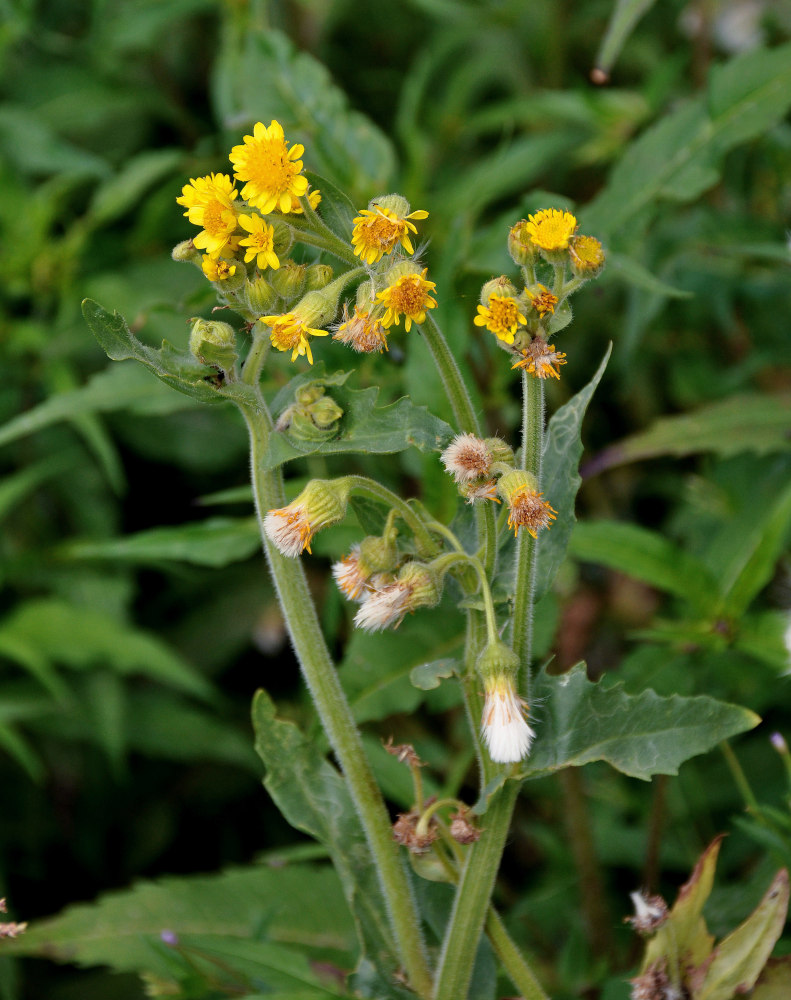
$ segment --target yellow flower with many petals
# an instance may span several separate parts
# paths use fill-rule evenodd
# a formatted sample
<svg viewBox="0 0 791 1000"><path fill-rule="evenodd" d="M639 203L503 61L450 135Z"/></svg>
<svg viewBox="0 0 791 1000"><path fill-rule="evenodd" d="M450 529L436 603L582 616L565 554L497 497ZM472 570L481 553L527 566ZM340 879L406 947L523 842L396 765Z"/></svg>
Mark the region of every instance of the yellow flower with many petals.
<svg viewBox="0 0 791 1000"><path fill-rule="evenodd" d="M427 218L429 213L424 210L419 210L402 217L389 208L374 204L372 209L363 209L355 219L352 240L355 255L370 266L380 260L384 254L390 253L399 241L408 254L415 253L408 233L417 233L417 229L410 220Z"/></svg>
<svg viewBox="0 0 791 1000"><path fill-rule="evenodd" d="M327 336L327 331L308 327L304 321L295 313L291 312L281 315L261 317L261 321L271 328L270 339L273 346L280 351L292 351L291 361L295 361L298 356L306 356L310 364L314 364L308 336Z"/></svg>
<svg viewBox="0 0 791 1000"><path fill-rule="evenodd" d="M473 321L476 326L484 326L499 339L508 344L512 344L519 325L524 325L527 321L514 297L495 294L491 294L488 300L488 306L478 305L478 314Z"/></svg>
<svg viewBox="0 0 791 1000"><path fill-rule="evenodd" d="M233 147L229 156L238 181L244 184L241 194L248 204L266 214L278 208L283 214L294 211L299 202L299 198L308 191L308 179L301 174L303 164L301 158L305 148L300 144L292 145L290 150L281 125L274 119L268 128L259 122L254 127L253 135L244 137L243 144Z"/></svg>
<svg viewBox="0 0 791 1000"><path fill-rule="evenodd" d="M529 216L526 228L532 243L541 249L548 251L566 250L577 227L577 220L571 213L554 209L546 209Z"/></svg>
<svg viewBox="0 0 791 1000"><path fill-rule="evenodd" d="M280 261L274 251L274 227L268 224L257 214L239 216L238 223L250 236L239 240L239 246L245 248L245 264L255 259L259 270L264 270L268 267L276 271L280 266Z"/></svg>
<svg viewBox="0 0 791 1000"><path fill-rule="evenodd" d="M191 180L182 190L182 195L176 202L187 207L185 214L192 224L200 227L202 231L193 239L194 246L214 257L218 256L231 240L237 225L237 213L233 201L237 193L229 177L223 174L213 174L208 176Z"/></svg>
<svg viewBox="0 0 791 1000"><path fill-rule="evenodd" d="M424 268L421 274L413 273L403 274L392 284L377 294L377 300L384 304L386 311L380 322L386 328L399 323L401 315L406 317L405 328L408 333L413 321L419 324L425 322L427 310L436 307L437 301L428 294L436 289L436 283L426 280L427 269Z"/></svg>

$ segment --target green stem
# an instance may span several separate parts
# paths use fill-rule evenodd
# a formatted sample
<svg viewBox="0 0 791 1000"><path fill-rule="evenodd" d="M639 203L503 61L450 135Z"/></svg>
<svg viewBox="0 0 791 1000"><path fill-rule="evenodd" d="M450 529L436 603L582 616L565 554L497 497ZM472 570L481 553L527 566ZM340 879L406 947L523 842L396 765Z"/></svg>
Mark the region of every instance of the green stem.
<svg viewBox="0 0 791 1000"><path fill-rule="evenodd" d="M550 1000L509 935L501 918L494 908L490 906L486 922L486 932L494 949L523 1000Z"/></svg>
<svg viewBox="0 0 791 1000"><path fill-rule="evenodd" d="M425 341L430 351L442 381L458 427L460 431L480 435L479 423L468 392L455 359L439 327L431 314L427 313L425 322L420 326Z"/></svg>
<svg viewBox="0 0 791 1000"><path fill-rule="evenodd" d="M393 841L390 819L363 750L358 730L325 643L300 560L284 557L270 542L262 530L264 548L294 649L323 726L342 769L372 852L401 961L413 989L424 999L431 995L431 980L421 936L419 917L404 865ZM279 471L264 471L261 461L266 450L271 419L261 398L259 406L241 405L250 435L252 479L259 524L267 511L283 504L282 480Z"/></svg>
<svg viewBox="0 0 791 1000"><path fill-rule="evenodd" d="M486 916L493 887L509 830L513 811L520 785L517 780L506 780L504 786L493 795L485 815L485 828L481 837L468 854L462 872L442 947L435 983L434 1000L460 1000L467 995L477 946ZM537 546L527 532L521 531L517 547L513 647L528 674L531 653L532 631L532 608L537 560ZM542 381L523 372L522 467L531 472L540 483L544 414ZM475 676L468 674L464 681L469 713L480 704L474 688ZM502 770L487 761L484 753L483 777L488 781Z"/></svg>
<svg viewBox="0 0 791 1000"><path fill-rule="evenodd" d="M311 245L329 252L339 259L356 266L360 263L349 243L337 236L315 211L310 204L307 196L303 196L300 200L304 215L304 222L296 216L289 217L289 223L294 230L299 233L299 242Z"/></svg>
<svg viewBox="0 0 791 1000"><path fill-rule="evenodd" d="M268 337L269 329L259 322L255 322L251 329L252 344L244 364L241 377L242 382L249 385L257 385L260 378L260 374L271 346L271 342Z"/></svg>
<svg viewBox="0 0 791 1000"><path fill-rule="evenodd" d="M352 475L344 478L354 492L368 496L373 499L382 501L397 512L406 523L414 535L421 554L429 555L436 554L437 547L426 524L420 519L407 502L386 487L374 480L364 476Z"/></svg>
<svg viewBox="0 0 791 1000"><path fill-rule="evenodd" d="M472 567L476 572L479 578L481 593L484 605L487 633L487 644L494 645L498 640L496 618L491 590L484 567L478 559L463 552L453 552L440 557L433 564L442 571L446 571L452 565L459 562Z"/></svg>
<svg viewBox="0 0 791 1000"><path fill-rule="evenodd" d="M467 996L478 944L488 912L490 899L509 829L511 816L519 788L519 782L509 780L493 798L485 816L485 828L480 839L472 845L462 869L438 964L434 996L434 1000L461 1000Z"/></svg>

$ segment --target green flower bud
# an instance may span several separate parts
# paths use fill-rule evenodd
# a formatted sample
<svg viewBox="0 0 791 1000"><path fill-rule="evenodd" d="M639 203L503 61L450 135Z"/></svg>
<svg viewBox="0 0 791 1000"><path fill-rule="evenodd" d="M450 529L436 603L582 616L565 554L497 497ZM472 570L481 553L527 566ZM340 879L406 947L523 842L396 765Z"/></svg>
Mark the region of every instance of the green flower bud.
<svg viewBox="0 0 791 1000"><path fill-rule="evenodd" d="M282 260L287 254L294 242L294 236L291 227L280 221L272 221L273 235L273 249L276 255Z"/></svg>
<svg viewBox="0 0 791 1000"><path fill-rule="evenodd" d="M219 368L226 372L232 370L238 358L236 347L236 335L232 327L226 323L195 318L189 340L189 348L194 357L201 363Z"/></svg>
<svg viewBox="0 0 791 1000"><path fill-rule="evenodd" d="M277 298L277 292L266 278L259 276L251 281L247 281L243 294L249 312L254 316L268 314Z"/></svg>
<svg viewBox="0 0 791 1000"><path fill-rule="evenodd" d="M278 270L272 272L269 276L272 286L279 295L289 303L301 296L305 288L307 266L300 265L291 260L285 260Z"/></svg>
<svg viewBox="0 0 791 1000"><path fill-rule="evenodd" d="M489 300L492 295L503 297L517 298L517 289L506 276L501 276L490 280L482 286L480 296L480 304L486 308L489 304Z"/></svg>
<svg viewBox="0 0 791 1000"><path fill-rule="evenodd" d="M377 536L367 536L359 545L359 560L366 568L370 576L376 573L385 573L391 571L396 565L399 559L399 552L394 538L388 538Z"/></svg>
<svg viewBox="0 0 791 1000"><path fill-rule="evenodd" d="M306 407L315 402L323 396L325 392L324 386L316 382L312 382L297 388L295 395L295 399L301 406Z"/></svg>
<svg viewBox="0 0 791 1000"><path fill-rule="evenodd" d="M192 238L181 242L174 247L172 251L172 258L174 261L196 263L199 268L202 256L202 252L195 247Z"/></svg>
<svg viewBox="0 0 791 1000"><path fill-rule="evenodd" d="M318 425L309 411L295 406L289 416L288 431L289 437L295 440L310 442L318 442L332 439L337 434L337 428L331 425L325 426ZM282 429L281 421L278 421L278 429Z"/></svg>
<svg viewBox="0 0 791 1000"><path fill-rule="evenodd" d="M377 206L389 211L400 218L403 219L408 217L410 213L410 204L402 195L395 193L372 198L368 205L368 209L374 212Z"/></svg>
<svg viewBox="0 0 791 1000"><path fill-rule="evenodd" d="M308 410L310 416L314 424L318 427L324 429L329 429L343 416L344 410L330 397L325 395L310 406Z"/></svg>
<svg viewBox="0 0 791 1000"><path fill-rule="evenodd" d="M534 263L538 255L538 249L531 243L527 220L523 219L510 229L507 241L508 251L515 263L520 266L528 266Z"/></svg>
<svg viewBox="0 0 791 1000"><path fill-rule="evenodd" d="M330 265L324 264L315 264L308 267L306 275L306 288L308 291L313 290L319 290L324 288L332 281L333 275L333 269Z"/></svg>
<svg viewBox="0 0 791 1000"><path fill-rule="evenodd" d="M512 448L504 441L498 437L485 438L485 443L491 455L492 464L497 463L501 463L513 465L514 461L514 453Z"/></svg>
<svg viewBox="0 0 791 1000"><path fill-rule="evenodd" d="M486 646L479 655L476 664L477 673L485 684L487 680L504 674L515 677L519 666L519 660L516 654L504 643L499 640Z"/></svg>

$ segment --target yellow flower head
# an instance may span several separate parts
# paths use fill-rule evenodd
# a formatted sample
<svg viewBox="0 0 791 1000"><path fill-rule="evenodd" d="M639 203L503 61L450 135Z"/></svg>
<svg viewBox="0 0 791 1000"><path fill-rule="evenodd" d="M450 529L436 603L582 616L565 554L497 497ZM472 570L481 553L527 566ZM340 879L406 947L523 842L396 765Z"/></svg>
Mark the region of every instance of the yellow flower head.
<svg viewBox="0 0 791 1000"><path fill-rule="evenodd" d="M241 194L248 204L266 214L278 209L283 213L293 212L298 204L299 198L308 191L308 179L301 174L303 164L301 158L305 148L300 144L293 145L290 150L281 125L274 119L268 128L259 122L254 127L253 136L244 136L244 143L233 147L229 156L239 182L246 182Z"/></svg>
<svg viewBox="0 0 791 1000"><path fill-rule="evenodd" d="M327 331L308 327L302 319L295 313L291 312L286 314L273 316L261 317L261 321L271 328L270 339L273 346L280 351L292 351L291 361L295 361L298 356L306 356L310 364L314 364L308 336L327 336Z"/></svg>
<svg viewBox="0 0 791 1000"><path fill-rule="evenodd" d="M236 263L223 258L215 258L205 253L202 258L201 265L203 271L207 278L212 282L221 282L228 279L236 273Z"/></svg>
<svg viewBox="0 0 791 1000"><path fill-rule="evenodd" d="M552 293L542 284L537 284L538 291L535 292L529 289L525 289L525 293L530 300L533 307L539 314L541 318L547 313L554 313L554 309L558 302L558 298Z"/></svg>
<svg viewBox="0 0 791 1000"><path fill-rule="evenodd" d="M560 379L558 367L566 363L566 353L556 351L553 345L549 345L542 337L536 337L522 352L522 359L513 364L512 369L521 368L541 379L549 377Z"/></svg>
<svg viewBox="0 0 791 1000"><path fill-rule="evenodd" d="M372 209L363 209L355 219L352 240L355 255L359 256L367 265L371 266L381 259L383 255L392 251L399 241L408 254L413 254L414 250L408 232L417 233L417 229L410 220L427 218L428 212L419 210L402 217L391 209L375 203Z"/></svg>
<svg viewBox="0 0 791 1000"><path fill-rule="evenodd" d="M527 229L531 242L541 249L548 251L566 250L577 227L577 220L571 213L554 209L546 209L528 217Z"/></svg>
<svg viewBox="0 0 791 1000"><path fill-rule="evenodd" d="M343 320L338 326L333 339L345 344L360 353L379 353L383 350L388 351L387 338L387 332L380 322L367 311L356 306L350 317L345 303L343 310Z"/></svg>
<svg viewBox="0 0 791 1000"><path fill-rule="evenodd" d="M257 214L239 216L238 223L250 236L239 240L239 247L246 247L244 260L246 264L255 258L258 270L264 270L269 267L276 271L280 266L280 262L274 251L274 227L268 224Z"/></svg>
<svg viewBox="0 0 791 1000"><path fill-rule="evenodd" d="M572 265L576 274L583 277L596 277L605 264L605 256L601 242L593 237L581 235L573 238L569 249Z"/></svg>
<svg viewBox="0 0 791 1000"><path fill-rule="evenodd" d="M403 274L392 284L377 294L377 300L384 304L386 311L381 321L382 326L386 328L399 323L402 314L406 317L405 328L408 333L413 321L419 324L425 322L427 310L436 307L437 302L429 293L435 290L436 284L425 279L428 269L424 268L421 274L413 273Z"/></svg>
<svg viewBox="0 0 791 1000"><path fill-rule="evenodd" d="M308 201L311 208L315 211L322 200L322 196L319 189L314 189L307 194ZM293 214L299 214L304 212L300 202L297 202L291 210Z"/></svg>
<svg viewBox="0 0 791 1000"><path fill-rule="evenodd" d="M526 317L521 313L518 301L512 296L496 294L489 295L488 306L478 305L478 314L473 321L475 325L485 327L500 340L508 344L513 344L515 335L519 326L526 324Z"/></svg>
<svg viewBox="0 0 791 1000"><path fill-rule="evenodd" d="M193 239L194 246L209 253L213 257L218 256L231 240L237 225L237 214L233 201L237 193L229 177L223 174L214 174L192 180L182 189L182 195L176 202L187 207L185 214L191 223L201 228L201 232Z"/></svg>

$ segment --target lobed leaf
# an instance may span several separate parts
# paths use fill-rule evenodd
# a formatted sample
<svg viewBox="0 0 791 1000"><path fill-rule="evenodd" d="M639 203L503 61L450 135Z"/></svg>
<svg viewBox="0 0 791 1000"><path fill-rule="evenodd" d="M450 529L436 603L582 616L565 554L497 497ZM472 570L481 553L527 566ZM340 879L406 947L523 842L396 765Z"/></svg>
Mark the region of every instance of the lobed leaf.
<svg viewBox="0 0 791 1000"><path fill-rule="evenodd" d="M553 676L543 671L536 677L531 695L533 703L541 707L536 716L537 739L524 776L532 777L569 766L580 766L595 760L604 760L627 775L647 780L654 774L676 774L681 763L693 756L706 752L723 740L752 728L761 720L747 709L715 700L706 696L686 697L661 697L649 689L638 695L627 694L622 685L607 686L588 680L584 664L579 664L563 675Z"/></svg>

